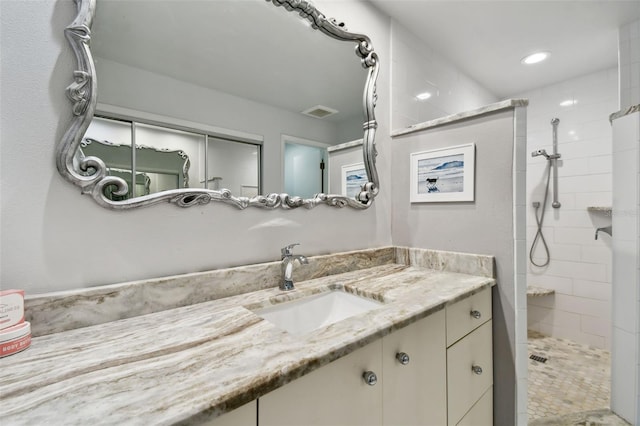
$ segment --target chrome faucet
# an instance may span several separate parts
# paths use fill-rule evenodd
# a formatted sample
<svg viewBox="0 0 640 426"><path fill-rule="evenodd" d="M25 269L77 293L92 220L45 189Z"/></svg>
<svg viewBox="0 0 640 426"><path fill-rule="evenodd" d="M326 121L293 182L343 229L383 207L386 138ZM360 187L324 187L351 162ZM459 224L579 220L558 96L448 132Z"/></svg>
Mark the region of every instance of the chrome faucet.
<svg viewBox="0 0 640 426"><path fill-rule="evenodd" d="M612 227L611 225L607 227L605 227L597 228L595 234L595 238L597 241L599 232L603 232L611 236L612 236Z"/></svg>
<svg viewBox="0 0 640 426"><path fill-rule="evenodd" d="M300 244L299 243L295 243L287 246L281 249L282 259L281 257L282 280L279 286L281 290L294 290L294 284L292 279L293 263L296 259L301 264L308 264L308 260L305 256L299 255L293 255L293 247Z"/></svg>

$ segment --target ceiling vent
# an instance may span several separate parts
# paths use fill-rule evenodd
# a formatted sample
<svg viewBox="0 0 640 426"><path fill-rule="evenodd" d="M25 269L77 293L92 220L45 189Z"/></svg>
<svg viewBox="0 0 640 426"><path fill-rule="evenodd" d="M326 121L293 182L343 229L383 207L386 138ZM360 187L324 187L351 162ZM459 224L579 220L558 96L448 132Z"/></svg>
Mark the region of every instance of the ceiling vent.
<svg viewBox="0 0 640 426"><path fill-rule="evenodd" d="M317 105L301 112L301 113L314 118L322 119L335 114L339 112L334 109L321 105Z"/></svg>

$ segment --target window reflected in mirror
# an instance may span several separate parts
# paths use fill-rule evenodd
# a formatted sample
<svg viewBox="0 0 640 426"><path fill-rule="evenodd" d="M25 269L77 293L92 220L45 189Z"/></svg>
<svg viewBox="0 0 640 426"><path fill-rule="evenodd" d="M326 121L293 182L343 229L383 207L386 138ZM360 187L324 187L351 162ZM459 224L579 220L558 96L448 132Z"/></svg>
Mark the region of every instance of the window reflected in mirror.
<svg viewBox="0 0 640 426"><path fill-rule="evenodd" d="M260 194L260 178L259 174L260 156L260 145L236 141L209 136L207 147L207 167L208 175L206 188L216 190L225 188L240 196L251 197Z"/></svg>
<svg viewBox="0 0 640 426"><path fill-rule="evenodd" d="M128 184L128 194L119 196L111 193L104 194L111 200L120 201L170 190L183 188L220 189L227 189L242 196L252 197L260 193L260 173L261 149L260 145L212 136L206 133L201 133L142 123L135 121L96 116L92 121L81 144L79 153L80 157L94 156L103 160L107 168L107 175L122 178ZM89 169L86 174L91 174L95 171Z"/></svg>

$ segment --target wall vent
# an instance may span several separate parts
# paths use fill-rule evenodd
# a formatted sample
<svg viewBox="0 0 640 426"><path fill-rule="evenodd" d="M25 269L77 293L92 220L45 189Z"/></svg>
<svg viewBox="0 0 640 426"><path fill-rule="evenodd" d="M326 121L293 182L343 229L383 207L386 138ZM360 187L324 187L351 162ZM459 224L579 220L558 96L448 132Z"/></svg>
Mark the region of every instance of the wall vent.
<svg viewBox="0 0 640 426"><path fill-rule="evenodd" d="M321 105L317 105L301 112L303 114L315 118L322 119L335 114L339 112L334 109Z"/></svg>

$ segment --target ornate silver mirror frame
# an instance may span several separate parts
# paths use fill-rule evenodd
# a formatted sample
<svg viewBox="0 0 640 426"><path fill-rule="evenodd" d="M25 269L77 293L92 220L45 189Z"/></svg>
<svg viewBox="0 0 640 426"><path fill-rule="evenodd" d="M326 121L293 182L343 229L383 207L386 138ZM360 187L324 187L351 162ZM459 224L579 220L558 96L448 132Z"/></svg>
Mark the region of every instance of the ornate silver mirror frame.
<svg viewBox="0 0 640 426"><path fill-rule="evenodd" d="M104 161L94 156L79 158L76 154L95 113L97 101L97 77L90 46L92 22L94 18L97 0L76 0L77 16L65 30L65 35L73 50L77 61L77 69L74 73L74 82L65 89L72 104L73 119L57 148L56 157L58 171L65 179L81 188L83 194L88 194L101 206L115 210L136 208L169 201L183 208L218 201L234 205L241 209L251 206L272 209L278 208L289 209L300 207L312 208L320 204L338 207L348 206L358 209L366 209L371 205L379 190L379 183L375 160L376 156L375 139L377 124L374 113L376 98L376 82L379 69L378 58L367 36L346 31L343 24L327 18L306 0L265 0L297 14L310 22L312 27L335 39L357 43L355 51L368 73L364 89L363 104L365 116L363 127L363 158L368 180L354 199L341 195L319 193L308 199L275 193L250 197L235 197L228 189L214 190L185 188L170 190L116 202L104 194L124 196L128 191L128 186L124 179L109 175Z"/></svg>

